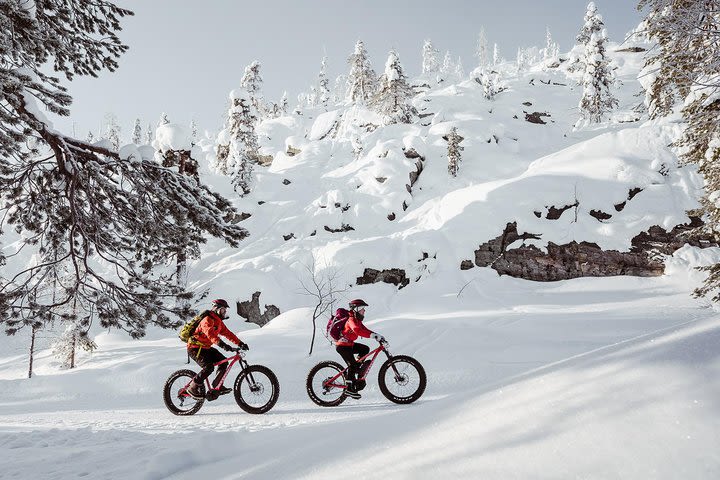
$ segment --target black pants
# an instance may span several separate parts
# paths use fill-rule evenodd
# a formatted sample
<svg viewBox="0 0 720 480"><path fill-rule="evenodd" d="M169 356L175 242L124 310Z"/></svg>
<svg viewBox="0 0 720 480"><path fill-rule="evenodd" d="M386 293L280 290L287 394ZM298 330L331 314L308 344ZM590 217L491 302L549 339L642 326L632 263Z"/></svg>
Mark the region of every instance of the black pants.
<svg viewBox="0 0 720 480"><path fill-rule="evenodd" d="M188 348L188 352L190 356L202 369L196 376L194 380L196 383L201 384L211 375L214 369L214 364L227 358L224 355L214 348ZM212 384L214 388L218 385L222 377L228 366L227 362L219 365L217 369L217 374Z"/></svg>
<svg viewBox="0 0 720 480"><path fill-rule="evenodd" d="M336 350L345 361L349 367L347 379L351 381L356 379L360 364L356 359L355 356L361 357L368 354L370 350L369 346L355 342L353 346L337 346Z"/></svg>

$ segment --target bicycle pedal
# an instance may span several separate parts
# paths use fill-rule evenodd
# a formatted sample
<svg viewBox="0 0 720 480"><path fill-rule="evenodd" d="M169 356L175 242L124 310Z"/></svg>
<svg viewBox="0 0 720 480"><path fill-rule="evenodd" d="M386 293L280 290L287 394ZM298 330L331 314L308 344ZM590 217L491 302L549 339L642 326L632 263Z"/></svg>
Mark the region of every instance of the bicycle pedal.
<svg viewBox="0 0 720 480"><path fill-rule="evenodd" d="M205 397L207 401L213 401L217 399L220 395L219 391L213 390L209 392L208 392Z"/></svg>

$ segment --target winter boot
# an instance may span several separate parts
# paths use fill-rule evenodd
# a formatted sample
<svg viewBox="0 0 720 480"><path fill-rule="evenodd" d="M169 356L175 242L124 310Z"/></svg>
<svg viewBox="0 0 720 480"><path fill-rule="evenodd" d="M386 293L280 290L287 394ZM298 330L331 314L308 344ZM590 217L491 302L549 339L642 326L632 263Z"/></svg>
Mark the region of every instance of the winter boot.
<svg viewBox="0 0 720 480"><path fill-rule="evenodd" d="M195 399L203 399L204 395L201 393L200 386L193 380L188 386L186 390L186 393L191 397Z"/></svg>

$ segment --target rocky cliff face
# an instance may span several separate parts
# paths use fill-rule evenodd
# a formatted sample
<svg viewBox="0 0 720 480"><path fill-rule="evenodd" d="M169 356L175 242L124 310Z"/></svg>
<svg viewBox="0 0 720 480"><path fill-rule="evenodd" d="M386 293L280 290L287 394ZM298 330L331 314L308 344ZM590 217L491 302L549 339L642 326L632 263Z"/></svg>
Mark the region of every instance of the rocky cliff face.
<svg viewBox="0 0 720 480"><path fill-rule="evenodd" d="M549 242L546 253L533 245L524 245L514 248L507 248L517 240L540 239L539 235L526 232L519 234L516 223L508 223L501 235L481 245L475 252L474 264L481 267L491 267L500 274L537 281L554 281L589 276L613 276L617 275L658 276L664 274L664 264L661 255L669 255L687 243L700 247L715 245L713 239L687 233L703 224L698 217L691 217L690 223L676 226L669 232L658 226L654 226L633 238L630 251L624 252L601 249L597 244L586 242L575 242L559 245ZM471 268L470 262L466 260L461 265L462 270Z"/></svg>

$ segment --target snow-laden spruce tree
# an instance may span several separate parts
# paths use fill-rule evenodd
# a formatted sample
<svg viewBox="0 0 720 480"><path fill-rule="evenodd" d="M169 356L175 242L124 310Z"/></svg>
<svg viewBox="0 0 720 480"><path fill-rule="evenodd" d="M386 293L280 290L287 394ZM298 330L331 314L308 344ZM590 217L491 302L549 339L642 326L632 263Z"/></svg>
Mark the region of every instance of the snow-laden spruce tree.
<svg viewBox="0 0 720 480"><path fill-rule="evenodd" d="M497 44L498 43L494 43L493 51L493 55L492 62L493 66L496 66L502 62L502 59L500 55L499 48Z"/></svg>
<svg viewBox="0 0 720 480"><path fill-rule="evenodd" d="M455 65L453 61L452 56L449 50L445 53L439 75L440 82L451 82L455 80Z"/></svg>
<svg viewBox="0 0 720 480"><path fill-rule="evenodd" d="M106 122L104 138L108 140L110 144L111 149L115 151L119 150L121 140L120 139L121 129L117 121L117 117L113 113L108 113L105 117L105 124Z"/></svg>
<svg viewBox="0 0 720 480"><path fill-rule="evenodd" d="M681 137L676 143L683 162L696 164L705 181L705 191L701 202L706 229L720 239L720 121L720 16L720 0L689 1L667 0L641 0L638 8L647 10L645 22L647 36L658 44L646 62L645 77L650 79L646 101L652 118L672 114L679 99L682 103L681 114L687 125ZM720 301L720 263L704 268L709 274L702 287L696 290L696 296L712 295L713 301Z"/></svg>
<svg viewBox="0 0 720 480"><path fill-rule="evenodd" d="M146 132L145 143L149 145L151 144L154 139L154 130L151 124L149 122L146 128Z"/></svg>
<svg viewBox="0 0 720 480"><path fill-rule="evenodd" d="M598 12L595 3L591 1L587 6L586 13L585 13L583 25L576 38L577 43L581 45L585 45L590 41L592 34L599 33L604 29L603 17Z"/></svg>
<svg viewBox="0 0 720 480"><path fill-rule="evenodd" d="M157 125L158 127L164 125L169 124L170 122L167 113L163 112L162 112L160 116L160 118Z"/></svg>
<svg viewBox="0 0 720 480"><path fill-rule="evenodd" d="M53 341L51 346L53 356L61 361L61 368L66 368L70 369L75 368L77 360L78 352L80 350L88 352L92 352L97 349L97 345L88 335L87 328L75 322L68 322L62 333Z"/></svg>
<svg viewBox="0 0 720 480"><path fill-rule="evenodd" d="M254 163L257 163L259 149L255 126L258 120L258 114L253 102L253 98L247 90L241 88L231 91L229 97L230 103L224 128L218 135L215 150L215 162L211 165L217 172L229 176L236 192L243 196L249 194L252 188Z"/></svg>
<svg viewBox="0 0 720 480"><path fill-rule="evenodd" d="M456 127L452 127L448 135L444 137L448 143L448 172L452 177L456 177L459 170L459 165L461 161L461 153L464 149L464 147L460 146L460 142L465 138L458 134Z"/></svg>
<svg viewBox="0 0 720 480"><path fill-rule="evenodd" d="M348 84L346 75L341 74L336 77L333 88L332 95L332 100L335 105L339 104L345 101L347 94L347 88Z"/></svg>
<svg viewBox="0 0 720 480"><path fill-rule="evenodd" d="M14 263L0 267L0 322L11 335L22 327L54 321L57 311L75 301L84 306L92 305L102 327L121 328L134 337L143 336L148 325L175 327L192 313L189 308L178 308L176 300L192 298L193 294L175 285L172 276L155 269L172 263L179 248L204 242L208 234L219 237L236 247L248 232L227 220L235 213L229 202L193 180L138 156L122 157L115 151L72 138L57 131L43 115L43 109L67 117L72 99L60 79L47 74L48 65L69 81L76 75L97 76L102 69L116 70L118 57L128 49L117 37L122 17L133 13L105 0L94 0L91 6L63 0L26 1L0 0L0 146L0 232L10 230L17 233L16 248L35 253L39 260L26 268ZM72 281L62 284L53 296L44 294L44 283L58 263L71 266ZM31 139L38 141L44 154L35 158L27 147Z"/></svg>
<svg viewBox="0 0 720 480"><path fill-rule="evenodd" d="M439 58L439 52L432 44L430 39L424 41L422 52L422 75L423 79L429 82L432 86L437 82L441 66Z"/></svg>
<svg viewBox="0 0 720 480"><path fill-rule="evenodd" d="M502 85L500 79L499 74L495 72L483 71L480 76L475 78L476 81L482 85L484 97L489 100L493 100L497 94L501 92L505 89Z"/></svg>
<svg viewBox="0 0 720 480"><path fill-rule="evenodd" d="M479 33L475 50L475 56L477 60L477 66L482 69L486 67L488 63L488 44L484 28L481 28Z"/></svg>
<svg viewBox="0 0 720 480"><path fill-rule="evenodd" d="M316 104L326 109L331 99L331 93L329 84L329 80L327 74L327 55L322 58L320 71L318 75L317 90L317 97Z"/></svg>
<svg viewBox="0 0 720 480"><path fill-rule="evenodd" d="M261 117L265 115L264 97L262 91L262 87L263 79L260 72L261 64L256 60L246 67L240 83L241 88L248 92L253 106L259 119Z"/></svg>
<svg viewBox="0 0 720 480"><path fill-rule="evenodd" d="M553 40L549 27L546 27L546 43L545 47L542 52L543 54L543 58L546 63L556 60L559 56L560 52L558 44Z"/></svg>
<svg viewBox="0 0 720 480"><path fill-rule="evenodd" d="M357 41L354 52L348 58L348 63L350 66L347 82L346 102L352 104L367 105L371 100L377 89L377 76L371 65L366 49L362 41Z"/></svg>
<svg viewBox="0 0 720 480"><path fill-rule="evenodd" d="M394 50L390 50L384 72L380 77L378 90L372 101L372 105L375 111L383 117L383 121L385 125L400 123L412 123L413 119L417 116L417 110L411 105L411 100L414 95L413 90L409 84L403 70L397 54Z"/></svg>
<svg viewBox="0 0 720 480"><path fill-rule="evenodd" d="M579 124L586 123L598 123L603 121L604 117L618 105L618 100L612 95L611 88L615 82L615 77L610 60L607 55L606 48L607 39L605 29L593 34L586 45L582 61L585 67L582 83L583 93L579 105L580 119Z"/></svg>
<svg viewBox="0 0 720 480"><path fill-rule="evenodd" d="M134 125L132 139L133 144L138 145L142 144L142 130L140 120L141 119L137 118Z"/></svg>

